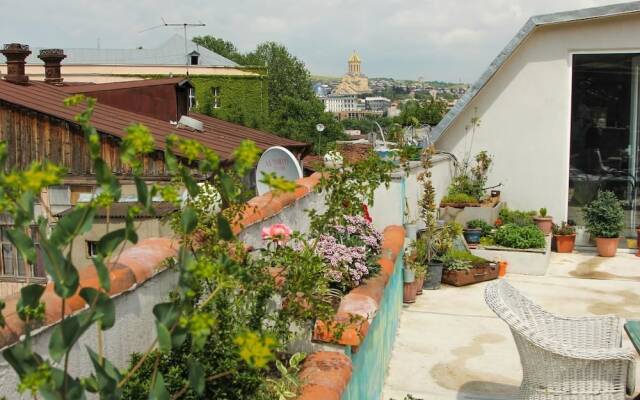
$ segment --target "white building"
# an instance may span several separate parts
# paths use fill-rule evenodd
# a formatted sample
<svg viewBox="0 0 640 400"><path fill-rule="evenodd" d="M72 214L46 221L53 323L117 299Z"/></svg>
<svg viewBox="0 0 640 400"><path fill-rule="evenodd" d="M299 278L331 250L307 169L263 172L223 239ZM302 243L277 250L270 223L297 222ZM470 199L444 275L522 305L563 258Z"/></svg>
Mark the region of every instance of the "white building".
<svg viewBox="0 0 640 400"><path fill-rule="evenodd" d="M325 106L325 111L327 112L338 113L348 111L356 111L364 109L364 103L354 95L336 95L332 94L325 97L323 99Z"/></svg>
<svg viewBox="0 0 640 400"><path fill-rule="evenodd" d="M473 142L472 154L485 149L495 158L488 184L503 183L502 194L510 207L531 210L546 207L556 221L571 219L581 223L581 207L595 196L598 189L613 190L625 204L627 233L635 235L634 227L638 222L639 143L640 51L640 1L532 17L434 130L432 135L438 149L451 152L461 158ZM482 121L474 133L469 127L476 116Z"/></svg>
<svg viewBox="0 0 640 400"><path fill-rule="evenodd" d="M365 109L372 111L376 113L382 114L386 113L388 109L391 104L391 100L387 98L378 96L379 97L365 97Z"/></svg>

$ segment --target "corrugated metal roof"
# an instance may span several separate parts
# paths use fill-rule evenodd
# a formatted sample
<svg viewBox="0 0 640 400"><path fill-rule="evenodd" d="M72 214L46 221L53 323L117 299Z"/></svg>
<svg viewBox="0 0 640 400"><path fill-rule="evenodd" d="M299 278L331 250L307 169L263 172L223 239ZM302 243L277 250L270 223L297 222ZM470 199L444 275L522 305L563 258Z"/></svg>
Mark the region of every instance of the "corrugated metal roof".
<svg viewBox="0 0 640 400"><path fill-rule="evenodd" d="M144 211L140 212L136 217L136 219L154 218L161 218L177 210L178 208L170 202L157 202L152 204L155 214ZM120 202L111 204L109 211L109 218L119 219L127 217L128 209L135 203L123 202ZM95 218L107 218L107 208L100 208L96 210ZM72 207L55 215L58 217L61 217L73 211L75 207Z"/></svg>
<svg viewBox="0 0 640 400"><path fill-rule="evenodd" d="M102 83L98 84L92 83L80 85L76 84L74 85L62 86L61 89L68 93L85 93L123 89L165 85L183 85L187 84L192 87L194 87L187 78L181 77L173 77L175 78L146 79L130 81L107 83Z"/></svg>
<svg viewBox="0 0 640 400"><path fill-rule="evenodd" d="M480 91L498 71L530 34L538 27L547 25L587 20L636 13L640 12L640 0L631 2L548 14L531 17L493 61L480 77L449 111L440 122L432 131L431 135L434 142L450 127L453 122L467 107Z"/></svg>
<svg viewBox="0 0 640 400"><path fill-rule="evenodd" d="M189 40L187 44L187 51L185 55L184 42L184 37L176 34L157 48L127 49L83 48L63 48L67 56L62 64L93 65L169 65L184 66L187 62L189 53L196 51L200 54L198 64L199 66L218 67L237 67L238 64ZM32 53L27 59L27 64L44 64L37 56L41 48L32 48Z"/></svg>
<svg viewBox="0 0 640 400"><path fill-rule="evenodd" d="M167 122L98 103L95 108L92 123L99 132L117 137L123 137L125 128L132 123L138 122L148 126L155 140L156 149L163 150L165 146L165 139L169 134L174 133L184 138L196 139L209 148L217 152L222 159L230 159L232 151L245 139L253 140L263 150L276 145L283 146L293 150L301 150L307 148L308 144L284 138L264 132L203 115L194 113L189 115L204 122L204 131L200 132L181 127L176 127ZM31 81L28 85L17 85L0 79L0 100L40 112L75 124L74 116L83 110L83 106L66 107L63 102L70 94L57 87L43 83Z"/></svg>

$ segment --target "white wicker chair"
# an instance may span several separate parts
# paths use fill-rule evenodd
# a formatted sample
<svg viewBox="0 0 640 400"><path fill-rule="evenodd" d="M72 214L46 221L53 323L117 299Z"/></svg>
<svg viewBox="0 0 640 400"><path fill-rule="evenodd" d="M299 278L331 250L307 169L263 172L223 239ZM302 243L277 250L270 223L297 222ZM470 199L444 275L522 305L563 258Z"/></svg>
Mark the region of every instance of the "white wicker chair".
<svg viewBox="0 0 640 400"><path fill-rule="evenodd" d="M634 353L621 347L623 328L623 319L613 316L571 318L556 316L544 310L525 297L503 279L489 283L485 292L485 299L489 307L510 327L519 352L523 371L523 378L517 399L548 400L625 399L625 394L632 394L635 386L634 361Z"/></svg>

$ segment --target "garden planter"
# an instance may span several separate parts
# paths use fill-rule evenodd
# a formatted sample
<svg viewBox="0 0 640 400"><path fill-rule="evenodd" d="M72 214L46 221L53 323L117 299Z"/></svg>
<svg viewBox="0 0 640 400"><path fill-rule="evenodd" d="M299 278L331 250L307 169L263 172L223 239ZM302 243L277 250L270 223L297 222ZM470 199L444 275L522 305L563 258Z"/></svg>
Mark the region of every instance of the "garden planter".
<svg viewBox="0 0 640 400"><path fill-rule="evenodd" d="M412 282L410 283L404 283L403 290L403 302L408 304L413 303L416 301L417 289L416 282Z"/></svg>
<svg viewBox="0 0 640 400"><path fill-rule="evenodd" d="M403 268L403 282L406 283L413 283L415 280L415 271L405 268Z"/></svg>
<svg viewBox="0 0 640 400"><path fill-rule="evenodd" d="M423 288L429 290L436 290L440 288L442 279L443 269L444 266L442 262L431 262L428 267L428 273L423 285Z"/></svg>
<svg viewBox="0 0 640 400"><path fill-rule="evenodd" d="M605 238L597 237L596 240L596 245L599 256L604 257L614 257L616 254L618 243L619 238Z"/></svg>
<svg viewBox="0 0 640 400"><path fill-rule="evenodd" d="M404 227L406 232L406 236L410 241L416 240L417 236L418 226L417 224L405 224Z"/></svg>
<svg viewBox="0 0 640 400"><path fill-rule="evenodd" d="M423 274L422 276L418 277L417 276L415 281L416 287L416 294L418 295L422 295L423 291L423 288L425 277Z"/></svg>
<svg viewBox="0 0 640 400"><path fill-rule="evenodd" d="M571 235L554 235L556 246L556 251L559 253L572 253L574 249L575 245L576 234Z"/></svg>
<svg viewBox="0 0 640 400"><path fill-rule="evenodd" d="M463 233L465 240L468 244L478 244L480 241L481 236L482 232L482 229L478 228L464 228Z"/></svg>
<svg viewBox="0 0 640 400"><path fill-rule="evenodd" d="M486 265L478 266L465 270L444 270L442 277L442 282L448 284L455 286L464 286L473 284L498 278L498 265L491 263Z"/></svg>
<svg viewBox="0 0 640 400"><path fill-rule="evenodd" d="M553 221L552 217L533 217L534 221L538 228L543 231L545 235L547 235L551 234L553 225Z"/></svg>

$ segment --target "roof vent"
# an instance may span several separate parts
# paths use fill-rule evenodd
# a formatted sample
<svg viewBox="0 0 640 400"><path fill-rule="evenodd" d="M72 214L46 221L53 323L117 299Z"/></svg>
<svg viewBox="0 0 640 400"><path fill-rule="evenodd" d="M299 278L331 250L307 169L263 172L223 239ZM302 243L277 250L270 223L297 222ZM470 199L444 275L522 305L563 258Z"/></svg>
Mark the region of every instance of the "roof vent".
<svg viewBox="0 0 640 400"><path fill-rule="evenodd" d="M186 116L181 116L178 122L178 127L185 127L190 128L194 130L200 131L200 132L204 130L204 126L202 122L196 119Z"/></svg>

